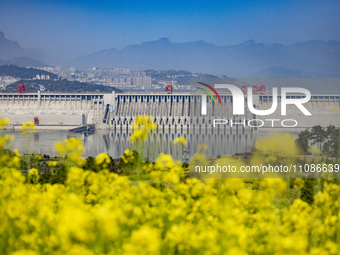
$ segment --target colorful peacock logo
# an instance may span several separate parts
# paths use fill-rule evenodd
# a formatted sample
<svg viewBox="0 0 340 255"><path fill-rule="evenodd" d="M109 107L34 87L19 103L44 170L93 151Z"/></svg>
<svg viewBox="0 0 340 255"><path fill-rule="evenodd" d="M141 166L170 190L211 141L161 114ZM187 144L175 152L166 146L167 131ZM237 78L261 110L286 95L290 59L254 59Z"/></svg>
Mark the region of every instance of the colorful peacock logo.
<svg viewBox="0 0 340 255"><path fill-rule="evenodd" d="M214 93L217 97L218 98L221 105L222 107L222 102L220 97L216 90L211 86L205 83L200 82L196 82L198 83L205 86L210 89L210 90L214 92ZM202 90L208 94L209 94L213 101L214 101L215 105L217 105L216 101L212 94L209 90L205 89L206 88L197 87L197 88Z"/></svg>

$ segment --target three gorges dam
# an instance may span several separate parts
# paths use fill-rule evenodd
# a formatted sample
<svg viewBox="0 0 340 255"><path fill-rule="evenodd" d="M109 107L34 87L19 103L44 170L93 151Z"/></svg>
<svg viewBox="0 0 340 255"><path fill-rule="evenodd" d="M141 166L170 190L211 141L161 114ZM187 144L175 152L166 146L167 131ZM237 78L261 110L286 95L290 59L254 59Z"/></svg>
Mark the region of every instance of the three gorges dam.
<svg viewBox="0 0 340 255"><path fill-rule="evenodd" d="M130 130L137 116L144 115L153 116L155 122L158 126L158 130L167 131L189 132L191 130L202 132L209 130L214 131L252 131L273 129L278 130L288 126L303 129L317 125L326 126L331 125L340 126L339 95L313 95L309 101L303 105L313 116L306 116L294 105L287 105L287 116L281 116L281 99L278 95L278 106L274 113L269 116L258 116L250 112L247 106L247 96L245 96L244 115L233 115L233 96L229 94L219 94L224 106L215 104L211 97L207 97L207 114L202 116L202 95L186 93L180 94L117 94L113 92L106 94L84 94L44 93L39 92L26 94L10 93L0 94L0 117L8 117L11 122L10 128L18 129L24 122L38 120L37 129L63 129L67 130L85 125L94 124L96 129L111 129L117 131ZM271 95L252 95L254 108L265 110L271 108L273 99ZM290 95L286 98L298 98L302 95ZM295 120L299 124L294 126L291 120ZM215 120L219 120L218 125Z"/></svg>

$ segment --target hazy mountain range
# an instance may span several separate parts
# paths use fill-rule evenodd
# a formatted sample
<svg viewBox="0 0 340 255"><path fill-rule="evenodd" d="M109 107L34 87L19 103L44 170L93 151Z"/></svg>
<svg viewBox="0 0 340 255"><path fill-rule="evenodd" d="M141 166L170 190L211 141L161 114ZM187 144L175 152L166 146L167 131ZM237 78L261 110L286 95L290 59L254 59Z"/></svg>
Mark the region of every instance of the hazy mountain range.
<svg viewBox="0 0 340 255"><path fill-rule="evenodd" d="M340 42L336 41L331 41L313 40L289 45L256 43L252 40L246 42L241 44L229 46L218 46L201 41L182 43L171 43L168 38L163 38L156 41L147 42L137 45L130 45L121 50L111 49L99 51L76 59L70 63L78 69L97 67L118 67L129 68L133 70L143 70L147 69L164 70L171 69L213 74L226 75L230 77L242 77L246 76L263 77L278 77L340 77Z"/></svg>
<svg viewBox="0 0 340 255"><path fill-rule="evenodd" d="M44 63L42 58L40 54L38 54L31 50L22 48L18 42L9 40L5 38L4 33L0 31L0 65L3 65L8 64L6 65L12 64L20 66L46 66L46 63Z"/></svg>
<svg viewBox="0 0 340 255"><path fill-rule="evenodd" d="M206 73L217 75L225 75L231 77L315 77L340 77L340 41L333 41L313 40L289 45L256 43L252 40L236 45L226 46L219 46L201 41L181 43L172 43L168 38L162 38L156 41L145 42L138 45L130 45L121 50L113 48L99 51L77 58L65 64L76 67L79 71L94 67L105 68L112 68L119 67L137 71L149 69L162 70L185 70L193 72ZM21 66L27 66L30 61L33 66L49 64L49 55L38 49L23 49L18 42L7 40L0 31L0 64L15 64ZM7 61L12 63L3 63Z"/></svg>

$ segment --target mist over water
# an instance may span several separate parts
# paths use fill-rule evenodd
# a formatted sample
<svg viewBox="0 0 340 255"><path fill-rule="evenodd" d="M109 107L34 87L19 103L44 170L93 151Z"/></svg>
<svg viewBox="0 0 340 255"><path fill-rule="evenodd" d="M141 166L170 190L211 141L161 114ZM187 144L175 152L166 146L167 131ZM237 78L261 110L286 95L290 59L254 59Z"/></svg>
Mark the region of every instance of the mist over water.
<svg viewBox="0 0 340 255"><path fill-rule="evenodd" d="M219 155L225 155L245 152L249 152L254 146L258 134L254 134L250 132L228 132L207 132L203 133L195 132L186 133L170 132L156 132L150 133L150 137L144 142L142 147L143 153L143 158L147 157L151 160L155 160L160 153L170 154L177 159L182 155L182 159L187 159L199 151L199 147L204 147L200 150L208 157L215 157ZM112 158L120 158L126 149L134 149L137 144L132 144L129 138L133 131L125 132L117 132L110 130L96 130L94 134L90 135L83 140L83 144L85 151L83 157L95 156L106 151ZM50 131L52 130L40 131L23 136L21 131L8 131L2 131L4 135L13 135L14 139L7 148L10 149L18 148L20 153L36 153L54 156L58 155L54 147L55 142L67 139L68 132L63 130ZM182 147L179 143L174 145L173 141L180 136L184 137L188 143Z"/></svg>

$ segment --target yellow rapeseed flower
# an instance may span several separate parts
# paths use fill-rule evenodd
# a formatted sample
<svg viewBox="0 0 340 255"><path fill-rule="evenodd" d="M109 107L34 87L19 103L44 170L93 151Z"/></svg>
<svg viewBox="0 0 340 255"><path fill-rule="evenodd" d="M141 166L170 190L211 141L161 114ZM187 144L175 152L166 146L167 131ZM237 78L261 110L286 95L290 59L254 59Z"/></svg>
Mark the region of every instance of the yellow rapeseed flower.
<svg viewBox="0 0 340 255"><path fill-rule="evenodd" d="M266 153L281 154L292 155L296 155L299 149L296 146L295 142L295 138L293 135L287 134L272 133L266 138L261 139L256 143L256 148L261 151Z"/></svg>
<svg viewBox="0 0 340 255"><path fill-rule="evenodd" d="M124 176L105 170L96 172L66 163L66 180L64 184L42 184L37 181L39 174L36 168L29 169L27 177L21 173L19 153L16 149L14 154L0 153L0 242L4 244L1 251L5 254L23 255L46 254L79 254L83 255L102 254L231 254L338 254L340 247L338 241L340 230L340 186L337 180L330 178L318 179L313 200L308 203L299 198L292 197L286 198L287 191L291 188L286 179L278 178L257 179L229 178L222 179L212 178L185 178L184 170L179 162L175 162L171 155L160 154L154 163L145 165L151 179L135 181L135 176ZM82 151L81 143L75 139L58 144L60 150L75 160ZM221 165L234 165L239 167L243 162L231 156L221 158L213 163ZM275 153L275 147L261 158L273 164L282 158L287 159L287 154L283 157ZM98 165L108 164L109 156L104 153L98 155L95 160ZM302 189L304 180L297 178L293 184L295 189ZM133 152L127 149L123 155L126 159L133 157ZM210 161L201 154L196 154L194 158ZM57 161L49 161L49 166L55 166ZM251 157L258 157L262 154L255 154Z"/></svg>
<svg viewBox="0 0 340 255"><path fill-rule="evenodd" d="M84 161L81 157L81 155L83 151L83 147L81 143L81 139L76 138L72 137L73 138L65 139L63 143L59 141L55 143L55 148L58 153L62 156L68 155L70 161L78 165L83 165Z"/></svg>
<svg viewBox="0 0 340 255"><path fill-rule="evenodd" d="M24 123L23 123L21 127L22 132L23 131L27 130L27 128L30 128L30 130L35 131L35 124L29 121Z"/></svg>
<svg viewBox="0 0 340 255"><path fill-rule="evenodd" d="M172 142L175 144L180 143L185 145L187 143L185 138L183 137L179 137L177 138Z"/></svg>
<svg viewBox="0 0 340 255"><path fill-rule="evenodd" d="M136 120L135 121L132 125L132 127L134 131L132 135L131 134L130 139L132 143L137 140L145 141L148 137L148 133L156 128L156 123L155 125L152 121L152 117L150 116L142 115L144 116L137 116Z"/></svg>
<svg viewBox="0 0 340 255"><path fill-rule="evenodd" d="M35 168L31 168L30 170L29 168L28 174L29 178L34 182L36 183L39 179L39 173L37 169Z"/></svg>
<svg viewBox="0 0 340 255"><path fill-rule="evenodd" d="M4 127L9 124L10 124L10 120L7 118L4 118L0 119L0 127Z"/></svg>
<svg viewBox="0 0 340 255"><path fill-rule="evenodd" d="M49 167L53 167L57 166L58 162L56 161L49 161L48 164Z"/></svg>
<svg viewBox="0 0 340 255"><path fill-rule="evenodd" d="M30 177L34 176L38 176L39 174L37 169L33 168L32 167L29 171L29 175Z"/></svg>
<svg viewBox="0 0 340 255"><path fill-rule="evenodd" d="M127 149L124 152L124 153L121 158L123 161L123 162L127 164L127 163L131 163L134 162L134 158L133 151L131 151Z"/></svg>
<svg viewBox="0 0 340 255"><path fill-rule="evenodd" d="M106 168L107 166L111 161L111 160L108 154L106 153L101 153L95 157L95 163L98 165L103 164L103 167Z"/></svg>

